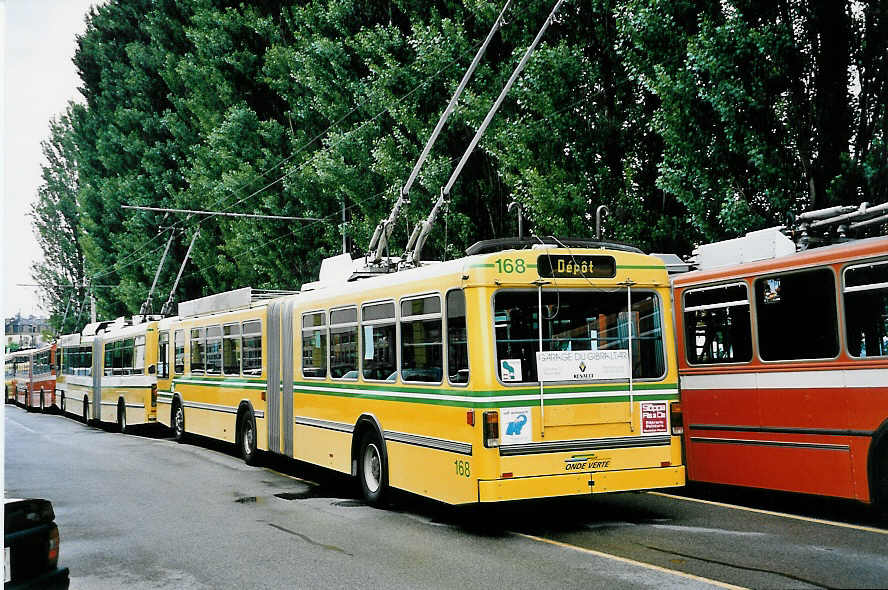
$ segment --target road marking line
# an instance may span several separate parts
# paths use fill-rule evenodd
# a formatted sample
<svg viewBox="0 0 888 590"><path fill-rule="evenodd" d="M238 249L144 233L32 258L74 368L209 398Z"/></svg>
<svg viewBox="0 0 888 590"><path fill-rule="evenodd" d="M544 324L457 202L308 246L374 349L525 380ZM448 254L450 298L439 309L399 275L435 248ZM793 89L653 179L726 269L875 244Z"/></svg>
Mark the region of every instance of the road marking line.
<svg viewBox="0 0 888 590"><path fill-rule="evenodd" d="M651 564L630 559L598 551L569 544L524 533L512 533L514 534L532 540L570 549L608 559L617 561L628 564L697 581L732 590L745 590L745 587L733 585L728 583L702 577L672 569L665 568Z"/></svg>
<svg viewBox="0 0 888 590"><path fill-rule="evenodd" d="M39 432L28 427L11 418L10 417L10 422L23 429L27 431L35 434L39 434Z"/></svg>
<svg viewBox="0 0 888 590"><path fill-rule="evenodd" d="M647 492L647 493L668 498L683 500L727 508L781 517L820 524L852 529L875 533L879 534L888 535L888 530L872 527L808 517L797 515L747 507L713 501L675 495L659 492Z"/></svg>

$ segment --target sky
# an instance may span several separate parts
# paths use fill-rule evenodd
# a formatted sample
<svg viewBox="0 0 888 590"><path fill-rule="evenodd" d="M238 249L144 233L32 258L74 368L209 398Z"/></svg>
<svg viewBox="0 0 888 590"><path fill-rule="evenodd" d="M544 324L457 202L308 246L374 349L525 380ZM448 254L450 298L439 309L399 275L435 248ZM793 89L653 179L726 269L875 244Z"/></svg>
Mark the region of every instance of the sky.
<svg viewBox="0 0 888 590"><path fill-rule="evenodd" d="M3 200L2 275L3 281L2 304L4 316L9 317L17 313L43 315L35 289L15 286L20 283L33 283L30 272L31 264L42 258L27 212L37 193L43 160L40 142L49 137L49 119L63 112L70 100L81 100L78 90L79 80L72 59L76 47L75 36L85 31L85 16L90 6L96 4L97 0L0 0L0 27L3 43L0 65L4 71L2 110L2 156Z"/></svg>

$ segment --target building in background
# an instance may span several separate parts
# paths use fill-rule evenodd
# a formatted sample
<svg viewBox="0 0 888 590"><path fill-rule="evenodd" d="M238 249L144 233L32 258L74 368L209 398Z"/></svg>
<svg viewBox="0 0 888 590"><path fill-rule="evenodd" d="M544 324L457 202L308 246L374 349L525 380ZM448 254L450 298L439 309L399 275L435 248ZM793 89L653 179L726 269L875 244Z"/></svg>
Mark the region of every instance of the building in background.
<svg viewBox="0 0 888 590"><path fill-rule="evenodd" d="M5 319L5 328L4 332L5 338L4 345L7 352L28 348L38 347L48 342L49 338L50 328L47 318L32 316L23 316L19 313L12 317Z"/></svg>

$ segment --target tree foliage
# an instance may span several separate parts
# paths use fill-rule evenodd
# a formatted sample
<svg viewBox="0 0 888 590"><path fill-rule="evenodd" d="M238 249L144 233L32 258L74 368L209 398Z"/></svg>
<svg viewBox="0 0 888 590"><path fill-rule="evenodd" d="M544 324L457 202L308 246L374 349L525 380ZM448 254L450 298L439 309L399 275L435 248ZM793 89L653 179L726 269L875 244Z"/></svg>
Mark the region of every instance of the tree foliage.
<svg viewBox="0 0 888 590"><path fill-rule="evenodd" d="M77 151L72 139L69 112L50 122L50 138L41 144L45 162L42 166L42 180L37 197L30 209L33 227L43 254L43 259L32 266L32 276L41 285L42 303L45 308L51 310L50 325L57 332L64 333L79 328L77 314L83 310L85 294L83 287L84 256L79 240L81 234L78 201Z"/></svg>
<svg viewBox="0 0 888 590"><path fill-rule="evenodd" d="M74 59L82 81L83 104L74 104L50 140L66 147L48 168L71 173L72 226L57 238L83 254L78 267L92 282L117 286L96 292L102 318L135 312L145 297L170 232L176 234L154 300L166 298L191 237L200 232L176 297L181 300L241 286L287 289L313 279L323 257L340 252L343 237L355 256L366 248L375 226L387 214L446 103L501 7L490 0L355 2L343 0L111 0L91 10ZM510 200L521 202L536 234L592 236L596 207L607 205L606 235L653 250L687 253L694 244L784 222L787 214L825 205L888 201L888 9L878 0L814 4L797 0L579 0L566 3L465 168L424 251L426 258L453 257L476 240L516 233L516 218L506 211ZM531 0L514 4L420 174L390 243L398 255L414 225L425 217L489 108L553 6L551 1ZM322 220L284 223L220 217L182 217L121 209L122 204L276 214ZM70 261L52 258L57 248L48 232L46 269L59 274ZM47 303L57 316L65 296L47 290ZM34 271L42 284L60 280L48 270ZM57 195L40 207L64 206Z"/></svg>

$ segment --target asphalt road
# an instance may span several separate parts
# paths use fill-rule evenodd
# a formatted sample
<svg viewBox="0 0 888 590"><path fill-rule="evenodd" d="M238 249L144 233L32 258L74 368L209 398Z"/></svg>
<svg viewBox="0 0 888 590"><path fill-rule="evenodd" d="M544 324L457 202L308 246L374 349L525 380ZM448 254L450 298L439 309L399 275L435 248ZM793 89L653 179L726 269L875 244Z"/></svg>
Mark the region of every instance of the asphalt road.
<svg viewBox="0 0 888 590"><path fill-rule="evenodd" d="M864 509L842 522L816 522L814 518L832 517L836 505L827 503L827 514L808 513L795 517L711 503L707 500L642 493L620 494L455 509L406 494L396 494L389 510L373 509L359 501L349 479L293 461L268 459L262 467L247 467L229 446L201 439L180 445L154 431L125 435L89 427L63 416L28 414L13 406L5 406L5 495L46 497L53 501L61 536L61 564L70 568L72 589L345 588L697 588L733 585L760 588L888 587L888 531ZM798 496L790 496L784 509L791 509Z"/></svg>

